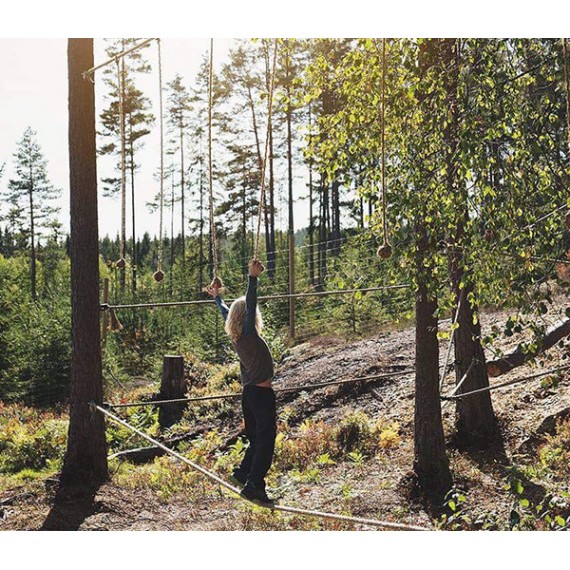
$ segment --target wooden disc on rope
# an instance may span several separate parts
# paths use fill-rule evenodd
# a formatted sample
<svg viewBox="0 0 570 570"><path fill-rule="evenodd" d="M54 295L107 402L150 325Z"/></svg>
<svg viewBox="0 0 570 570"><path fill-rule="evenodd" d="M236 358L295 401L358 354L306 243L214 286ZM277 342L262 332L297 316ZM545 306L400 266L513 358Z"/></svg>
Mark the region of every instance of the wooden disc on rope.
<svg viewBox="0 0 570 570"><path fill-rule="evenodd" d="M213 288L220 289L223 287L223 283L220 277L215 276L217 277L214 277L211 283L211 287Z"/></svg>
<svg viewBox="0 0 570 570"><path fill-rule="evenodd" d="M121 269L125 268L126 264L126 262L124 258L122 257L116 261L115 264L116 268Z"/></svg>
<svg viewBox="0 0 570 570"><path fill-rule="evenodd" d="M392 255L392 249L391 245L387 242L384 242L377 250L377 256L382 259L389 259Z"/></svg>
<svg viewBox="0 0 570 570"><path fill-rule="evenodd" d="M161 270L160 269L155 272L154 271L153 278L154 278L156 282L162 282L166 274Z"/></svg>
<svg viewBox="0 0 570 570"><path fill-rule="evenodd" d="M495 235L493 231L491 229L487 228L484 233L484 237L483 235L485 241L490 242L494 240Z"/></svg>
<svg viewBox="0 0 570 570"><path fill-rule="evenodd" d="M570 210L566 213L565 217L564 222L567 229L570 230Z"/></svg>

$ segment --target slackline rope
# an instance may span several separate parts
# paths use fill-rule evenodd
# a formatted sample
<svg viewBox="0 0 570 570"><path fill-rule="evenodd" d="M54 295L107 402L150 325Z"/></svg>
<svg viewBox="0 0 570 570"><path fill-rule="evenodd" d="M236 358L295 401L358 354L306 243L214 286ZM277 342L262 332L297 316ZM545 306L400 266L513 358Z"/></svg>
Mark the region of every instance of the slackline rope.
<svg viewBox="0 0 570 570"><path fill-rule="evenodd" d="M307 386L297 386L277 388L274 389L274 393L299 392L329 387L330 386L377 380L399 376L409 376L413 371L404 370L395 372L361 377L350 379L318 383ZM241 397L241 393L237 393L223 394L176 399L147 401L118 404L104 403L106 407L111 409L170 404L175 403L184 403L213 400L230 399Z"/></svg>
<svg viewBox="0 0 570 570"><path fill-rule="evenodd" d="M268 153L270 137L270 130L272 118L273 97L275 84L276 67L278 47L278 41L276 37L274 40L274 47L272 68L272 72L270 77L270 81L268 97L268 114L264 154L261 175L260 195L258 209L257 231L256 235L255 246L253 253L253 257L257 259L259 253L259 249L261 232L261 221L266 207L265 203L266 187L266 170L268 159Z"/></svg>
<svg viewBox="0 0 570 570"><path fill-rule="evenodd" d="M250 502L240 495L240 490L236 487L228 483L212 472L202 467L175 451L162 444L135 427L91 401L90 406L92 410L97 410L114 422L130 430L177 459L196 470L211 480L235 494L245 501ZM303 509L276 504L271 506L262 506L273 511L278 511L305 516L342 521L394 530L424 531L429 529L423 527L392 522L350 516Z"/></svg>
<svg viewBox="0 0 570 570"><path fill-rule="evenodd" d="M362 293L409 288L409 284L399 284L395 285L355 289L349 289L325 291L316 291L303 293L283 294L274 294L257 297L259 301L296 298L320 297L325 296L347 294L352 294L358 292ZM135 309L170 308L174 307L198 305L209 304L213 304L215 301L208 299L167 302L109 305L104 303L100 305L101 310ZM229 303L234 299L226 299Z"/></svg>
<svg viewBox="0 0 570 570"><path fill-rule="evenodd" d="M552 369L539 373L519 378L514 379L501 383L478 389L465 393L446 396L441 396L441 399L446 400L457 400L468 396L493 390L511 385L528 381L560 371L570 369L570 364L564 366Z"/></svg>

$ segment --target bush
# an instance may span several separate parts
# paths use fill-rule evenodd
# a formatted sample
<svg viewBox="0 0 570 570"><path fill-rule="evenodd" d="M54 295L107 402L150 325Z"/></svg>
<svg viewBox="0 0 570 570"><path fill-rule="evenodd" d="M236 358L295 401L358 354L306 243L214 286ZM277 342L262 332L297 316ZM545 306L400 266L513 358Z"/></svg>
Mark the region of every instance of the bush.
<svg viewBox="0 0 570 570"><path fill-rule="evenodd" d="M67 432L67 421L55 417L51 414L45 414L25 408L17 407L3 407L0 416L0 472L7 473L16 473L26 470L40 470L49 466L53 466L61 460L64 455Z"/></svg>

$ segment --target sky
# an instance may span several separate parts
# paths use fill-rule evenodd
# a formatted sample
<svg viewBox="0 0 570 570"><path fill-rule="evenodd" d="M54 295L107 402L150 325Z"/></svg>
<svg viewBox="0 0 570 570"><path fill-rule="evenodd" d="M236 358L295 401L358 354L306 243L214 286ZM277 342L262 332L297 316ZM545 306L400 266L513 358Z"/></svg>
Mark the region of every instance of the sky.
<svg viewBox="0 0 570 570"><path fill-rule="evenodd" d="M88 12L77 10L77 3L70 0L53 0L46 2L24 0L4 5L0 25L0 164L6 162L6 170L0 186L5 185L13 173L12 155L26 127L34 127L48 163L48 171L51 181L63 190L61 220L66 230L69 226L68 189L66 36L113 37L162 37L165 84L178 71L190 85L209 46L209 37L320 37L558 37L567 32L568 10L556 2L543 0L540 11L530 12L513 8L514 2L497 3L493 0L481 0L474 9L468 3L462 8L453 0L436 0L427 3L417 0L389 4L355 0L341 10L333 2L324 13L321 3L308 3L304 0L289 0L287 8L260 1L219 0L215 3L180 3L173 0L162 0L159 10L140 9L134 19L131 2L111 0L99 0L96 7ZM152 175L159 165L159 133L156 124L140 156L142 167L139 179L137 211L139 231L158 232L157 214L150 214L145 204L157 194L157 184ZM99 206L100 235L116 235L120 222L119 201L100 197ZM307 221L306 202L298 200L304 189L299 172L296 200L296 227L304 227ZM215 66L221 66L234 40L216 39ZM144 85L145 91L157 108L157 79L154 73ZM95 61L105 60L102 40L96 40ZM113 174L100 159L99 178ZM98 112L102 109L102 84L97 82ZM286 173L277 173L278 189L281 193ZM155 50L148 50L150 58L155 55Z"/></svg>
<svg viewBox="0 0 570 570"><path fill-rule="evenodd" d="M6 162L6 170L0 182L0 189L5 186L14 173L13 153L26 127L31 126L37 133L37 138L48 161L48 174L51 182L62 191L60 220L67 231L69 227L69 199L67 131L67 39L0 39L0 76L2 80L0 84L0 164ZM139 156L141 171L138 175L137 216L138 236L147 230L152 235L158 233L158 213L150 213L146 205L158 192L158 183L153 176L160 163L160 142L157 120L151 133L145 140L145 145ZM169 38L162 41L163 83L167 84L177 72L183 76L188 86L192 81L204 56L208 54L210 39L181 39ZM99 201L99 235L116 235L120 226L119 198L103 198L100 184ZM158 75L155 71L141 82L141 86L153 104L153 113L158 117ZM215 68L223 64L234 39L216 39L214 48ZM98 73L95 85L96 92L97 116L104 107L104 86ZM98 179L113 175L111 161L98 157ZM107 60L103 50L104 41L95 40L95 63ZM154 44L145 51L149 60L156 61L156 48ZM130 203L126 217L130 221Z"/></svg>

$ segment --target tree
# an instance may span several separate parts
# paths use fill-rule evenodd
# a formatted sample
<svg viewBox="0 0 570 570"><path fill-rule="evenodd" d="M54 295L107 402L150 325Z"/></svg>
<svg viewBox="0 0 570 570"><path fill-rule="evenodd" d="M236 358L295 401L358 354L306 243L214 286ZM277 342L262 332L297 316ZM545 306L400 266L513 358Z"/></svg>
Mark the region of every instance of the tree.
<svg viewBox="0 0 570 570"><path fill-rule="evenodd" d="M179 177L180 198L181 212L181 233L182 249L181 253L182 263L185 264L185 232L186 228L185 211L185 143L186 133L189 122L189 115L192 110L191 100L191 96L186 87L183 85L181 76L177 74L173 80L167 84L167 123L169 131L173 138L170 151L174 154L177 150L179 154L179 163L178 167Z"/></svg>
<svg viewBox="0 0 570 570"><path fill-rule="evenodd" d="M68 444L61 477L62 485L98 483L108 478L107 454L104 417L99 413L94 413L89 407L90 401L102 405L103 395L100 338L99 279L95 111L94 85L82 78L82 72L93 67L93 39L68 39L69 104L69 130L71 217L71 274L72 308L72 385Z"/></svg>
<svg viewBox="0 0 570 570"><path fill-rule="evenodd" d="M60 196L61 191L53 186L49 181L47 171L47 162L44 158L41 148L37 140L37 133L28 126L24 132L14 155L16 162L15 166L16 178L10 180L4 196L12 207L13 222L18 223L27 236L30 252L31 295L33 299L37 300L37 252L39 239L42 235L42 230L50 226L54 216L60 209L52 204Z"/></svg>
<svg viewBox="0 0 570 570"><path fill-rule="evenodd" d="M116 168L121 174L121 178L107 178L103 180L106 194L112 196L120 192L121 198L121 258L126 259L126 171L129 172L131 195L132 233L132 244L136 243L135 175L137 170L136 155L144 143L143 138L148 135L155 118L150 111L150 101L136 85L137 74L149 73L151 69L142 52L141 48L120 59L117 69L109 68L104 72L105 82L110 90L107 96L110 105L103 110L100 116L102 127L101 136L109 141L100 148L99 153L118 156L120 160ZM135 45L141 40L137 38L124 38L110 44L106 49L108 56L113 57ZM137 284L136 274L137 268L136 248L131 251L132 286L133 294L136 290ZM125 268L121 267L121 289L125 287Z"/></svg>
<svg viewBox="0 0 570 570"><path fill-rule="evenodd" d="M449 196L453 201L455 217L448 240L450 273L455 305L453 320L457 327L453 332L456 376L456 382L461 385L459 393L481 389L489 386L484 350L481 344L481 327L478 315L475 284L467 260L469 256L469 240L466 234L469 230L470 223L468 187L461 170L464 149L461 144L460 117L462 111L459 91L460 61L460 39L445 39L434 43L440 60L441 79L446 100L444 106L448 111L448 117L443 130L443 139L445 146L446 184ZM457 436L464 444L485 446L496 442L498 431L489 392L485 391L470 397L457 400Z"/></svg>

